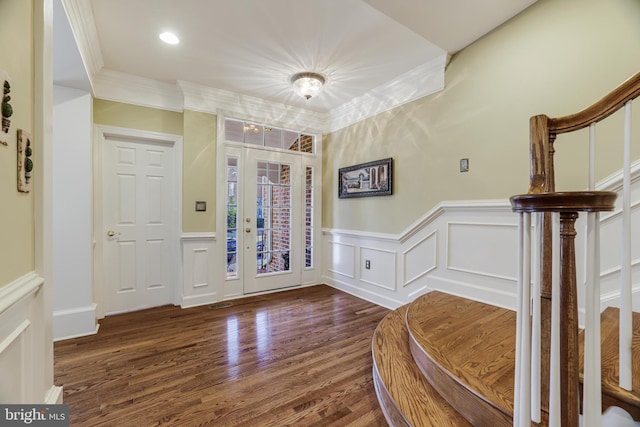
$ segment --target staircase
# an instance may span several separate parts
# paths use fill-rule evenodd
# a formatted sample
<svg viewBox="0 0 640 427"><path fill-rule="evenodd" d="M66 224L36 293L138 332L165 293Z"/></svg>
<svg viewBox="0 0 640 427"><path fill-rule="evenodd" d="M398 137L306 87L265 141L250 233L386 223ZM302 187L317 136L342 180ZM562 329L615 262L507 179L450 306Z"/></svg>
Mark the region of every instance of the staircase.
<svg viewBox="0 0 640 427"><path fill-rule="evenodd" d="M374 383L379 402L390 426L513 426L516 312L439 292L431 292L393 311L382 320L374 333L372 350ZM617 309L609 308L602 313L602 385L604 406L621 406L638 421L640 417L640 388L628 393L617 386L617 339ZM640 314L634 313L634 330L640 331ZM634 365L634 378L640 379L640 365ZM640 351L640 341L636 339L633 347L635 355ZM540 425L547 425L544 411Z"/></svg>
<svg viewBox="0 0 640 427"><path fill-rule="evenodd" d="M631 236L639 234L632 226L632 184L640 182L640 172L631 173L631 104L640 94L640 72L591 106L574 114L553 118L540 114L530 119L530 180L528 193L511 197L512 208L518 215L518 267L516 312L437 292L431 292L389 314L375 330L373 345L373 376L378 399L391 426L448 426L469 425L498 427L539 425L555 427L597 427L621 424L604 419L602 411L613 406L624 408L636 421L640 421L640 316L633 312L634 277L637 271ZM624 154L621 185L608 190L595 185L596 126L618 111L624 116L622 150ZM586 191L556 191L554 156L560 135L588 128L588 163ZM609 274L619 271L618 290L620 310L609 308L602 312L600 226L602 213L613 212L609 217L620 216L620 263L608 260ZM579 251L585 271L584 283L578 289L575 239L582 232L585 246ZM584 310L584 332L579 329L579 310ZM575 227L581 214L586 220L586 227ZM579 306L578 290L584 293ZM610 136L603 138L609 149ZM639 162L633 169L640 171Z"/></svg>

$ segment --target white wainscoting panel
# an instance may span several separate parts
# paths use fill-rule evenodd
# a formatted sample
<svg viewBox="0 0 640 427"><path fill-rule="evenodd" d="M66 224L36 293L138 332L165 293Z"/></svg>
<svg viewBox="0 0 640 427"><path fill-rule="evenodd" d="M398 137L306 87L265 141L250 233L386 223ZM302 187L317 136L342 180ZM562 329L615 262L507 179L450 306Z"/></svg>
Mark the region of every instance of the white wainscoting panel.
<svg viewBox="0 0 640 427"><path fill-rule="evenodd" d="M438 264L437 259L437 237L438 239L437 229L403 251L404 282L403 286L407 286L412 284L423 277L436 268Z"/></svg>
<svg viewBox="0 0 640 427"><path fill-rule="evenodd" d="M214 251L215 237L215 233L183 233L181 240L182 242L182 254L183 280L182 295L177 296L182 308L209 304L215 302L219 299L219 292L215 285L213 267L215 263Z"/></svg>
<svg viewBox="0 0 640 427"><path fill-rule="evenodd" d="M391 291L396 291L396 252L393 250L386 250L370 247L360 246L360 281ZM366 268L367 261L369 261L369 269Z"/></svg>
<svg viewBox="0 0 640 427"><path fill-rule="evenodd" d="M6 336L0 342L0 367L12 367L12 369L3 369L3 378L0 382L0 401L4 403L14 403L25 402L27 398L30 394L29 389L32 382L29 366L33 364L33 353L31 348L30 325L30 321L25 319L19 324Z"/></svg>
<svg viewBox="0 0 640 427"><path fill-rule="evenodd" d="M399 235L379 234L349 230L323 230L326 252L323 280L331 285L389 308L396 308L429 291L438 290L509 308L515 308L516 286L517 215L513 214L509 202L491 200L444 203L435 208ZM365 268L366 260L371 260L371 270ZM350 265L359 265L358 271L352 271ZM397 268L397 259L401 260L401 268Z"/></svg>
<svg viewBox="0 0 640 427"><path fill-rule="evenodd" d="M46 330L44 310L44 279L32 272L0 288L0 373L2 378L0 382L0 403L60 403L62 387L53 387L44 376L45 368L48 364L53 364L53 360L45 360L52 355L44 349L52 342L46 342L47 336L50 341L52 336Z"/></svg>
<svg viewBox="0 0 640 427"><path fill-rule="evenodd" d="M491 278L511 280L515 282L517 274L517 251L503 251L502 248L509 247L517 238L517 226L513 224L478 223L466 222L448 222L447 227L447 269L484 276Z"/></svg>
<svg viewBox="0 0 640 427"><path fill-rule="evenodd" d="M327 245L326 262L328 271L351 279L355 279L355 265L356 245L352 244L344 243L337 241L329 241Z"/></svg>

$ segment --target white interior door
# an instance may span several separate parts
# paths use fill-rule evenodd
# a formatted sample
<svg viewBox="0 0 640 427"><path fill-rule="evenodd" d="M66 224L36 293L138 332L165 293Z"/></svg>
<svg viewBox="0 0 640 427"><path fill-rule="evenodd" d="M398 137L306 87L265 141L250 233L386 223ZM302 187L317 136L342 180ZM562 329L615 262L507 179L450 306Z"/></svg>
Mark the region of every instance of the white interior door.
<svg viewBox="0 0 640 427"><path fill-rule="evenodd" d="M175 192L174 169L174 147L167 144L135 141L120 137L107 137L103 144L103 201L103 279L106 308L107 313L127 311L171 303L173 292L172 280L176 261L174 257L174 234L175 214L172 205Z"/></svg>
<svg viewBox="0 0 640 427"><path fill-rule="evenodd" d="M229 199L232 203L237 195L237 203L226 210L232 217L227 220L227 266L231 276L236 275L242 280L245 294L272 290L300 285L302 280L302 191L303 187L300 156L296 155L248 148L243 148L242 162L235 161L237 182L230 181Z"/></svg>

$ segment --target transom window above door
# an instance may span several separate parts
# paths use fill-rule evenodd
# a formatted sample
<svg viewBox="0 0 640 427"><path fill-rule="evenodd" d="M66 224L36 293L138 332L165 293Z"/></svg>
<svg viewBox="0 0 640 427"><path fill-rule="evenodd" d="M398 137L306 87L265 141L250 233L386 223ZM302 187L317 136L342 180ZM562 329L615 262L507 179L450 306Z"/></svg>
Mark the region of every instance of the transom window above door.
<svg viewBox="0 0 640 427"><path fill-rule="evenodd" d="M235 119L225 119L225 140L235 142L302 153L315 153L315 136L296 131Z"/></svg>

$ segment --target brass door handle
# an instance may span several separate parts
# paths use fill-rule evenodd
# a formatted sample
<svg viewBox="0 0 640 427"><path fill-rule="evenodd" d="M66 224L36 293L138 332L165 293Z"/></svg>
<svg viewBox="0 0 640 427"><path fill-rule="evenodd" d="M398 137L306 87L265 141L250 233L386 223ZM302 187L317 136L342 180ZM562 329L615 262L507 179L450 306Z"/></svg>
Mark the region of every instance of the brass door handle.
<svg viewBox="0 0 640 427"><path fill-rule="evenodd" d="M249 227L246 227L245 230L245 232L249 233L251 230Z"/></svg>
<svg viewBox="0 0 640 427"><path fill-rule="evenodd" d="M109 237L113 237L117 235L121 235L121 233L120 232L116 232L112 230L108 230L110 231L107 231L107 236Z"/></svg>

